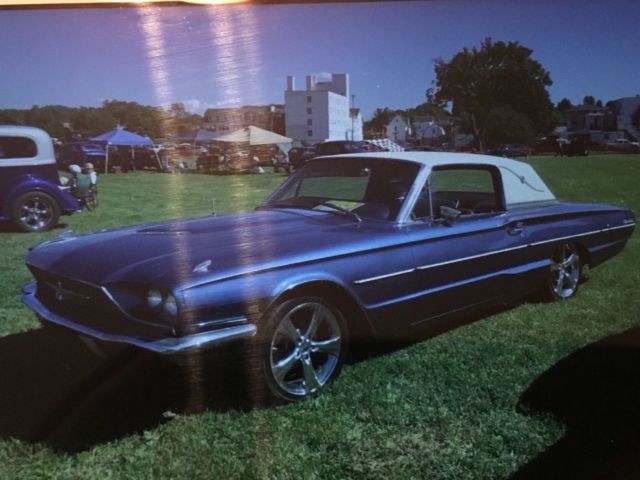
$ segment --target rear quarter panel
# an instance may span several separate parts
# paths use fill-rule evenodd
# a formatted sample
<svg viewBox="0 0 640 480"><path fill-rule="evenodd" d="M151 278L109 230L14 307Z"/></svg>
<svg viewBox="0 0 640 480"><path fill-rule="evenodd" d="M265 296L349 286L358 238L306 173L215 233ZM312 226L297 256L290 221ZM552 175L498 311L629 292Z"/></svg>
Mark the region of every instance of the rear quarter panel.
<svg viewBox="0 0 640 480"><path fill-rule="evenodd" d="M542 259L550 259L557 248L566 243L575 244L580 251L582 263L593 268L620 252L624 247L635 226L635 216L631 210L609 205L560 202L547 206L517 208L511 211L511 220L516 223L520 222L523 227L522 237L527 247L520 252L522 263L538 261ZM532 286L541 285L546 279L550 262L546 262L545 267L533 271L519 282L511 285L512 293L528 292Z"/></svg>

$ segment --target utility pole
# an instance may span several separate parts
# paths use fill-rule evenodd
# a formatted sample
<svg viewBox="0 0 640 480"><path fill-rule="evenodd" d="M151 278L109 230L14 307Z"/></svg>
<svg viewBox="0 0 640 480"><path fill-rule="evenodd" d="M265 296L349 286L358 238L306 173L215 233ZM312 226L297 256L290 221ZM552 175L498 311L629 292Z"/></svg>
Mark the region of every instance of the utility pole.
<svg viewBox="0 0 640 480"><path fill-rule="evenodd" d="M350 113L352 126L351 131L351 139L353 142L354 138L354 125L355 119L353 110L355 103L355 94L351 94L351 106Z"/></svg>

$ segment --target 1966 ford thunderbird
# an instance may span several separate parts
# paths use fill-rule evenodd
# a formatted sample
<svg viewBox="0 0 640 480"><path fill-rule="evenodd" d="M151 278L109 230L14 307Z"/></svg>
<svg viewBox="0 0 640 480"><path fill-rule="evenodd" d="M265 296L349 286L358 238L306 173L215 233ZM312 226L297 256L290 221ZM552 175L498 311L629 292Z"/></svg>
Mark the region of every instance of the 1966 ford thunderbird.
<svg viewBox="0 0 640 480"><path fill-rule="evenodd" d="M290 177L253 212L130 227L86 235L61 237L35 246L25 260L36 281L23 288L23 301L43 319L104 341L121 342L164 354L199 352L233 340L250 347L260 364L260 377L275 396L291 401L314 394L339 373L350 342L357 338L385 339L414 332L435 320L543 291L551 299L567 299L577 292L583 266L593 267L621 251L635 226L634 213L616 206L559 202L529 164L502 158L468 154L387 152L324 157L313 160Z"/></svg>

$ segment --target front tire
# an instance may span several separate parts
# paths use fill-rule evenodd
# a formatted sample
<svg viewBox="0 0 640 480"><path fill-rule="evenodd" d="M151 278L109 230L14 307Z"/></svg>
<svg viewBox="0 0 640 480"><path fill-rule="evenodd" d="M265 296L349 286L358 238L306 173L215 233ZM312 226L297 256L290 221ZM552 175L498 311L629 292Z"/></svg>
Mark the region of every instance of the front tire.
<svg viewBox="0 0 640 480"><path fill-rule="evenodd" d="M552 300L564 300L573 297L577 292L581 276L581 270L582 266L579 253L575 245L566 243L557 248L551 258L551 262L548 281L546 288L548 294L548 298Z"/></svg>
<svg viewBox="0 0 640 480"><path fill-rule="evenodd" d="M32 191L21 195L16 201L13 208L13 220L16 226L21 230L25 232L36 232L48 230L55 227L58 223L60 213L58 204L51 196L45 193L37 191Z"/></svg>
<svg viewBox="0 0 640 480"><path fill-rule="evenodd" d="M259 341L259 356L265 381L274 397L288 401L294 401L317 395L330 381L339 375L347 354L348 334L346 322L340 310L322 298L316 297L300 297L283 302L267 315L263 333Z"/></svg>

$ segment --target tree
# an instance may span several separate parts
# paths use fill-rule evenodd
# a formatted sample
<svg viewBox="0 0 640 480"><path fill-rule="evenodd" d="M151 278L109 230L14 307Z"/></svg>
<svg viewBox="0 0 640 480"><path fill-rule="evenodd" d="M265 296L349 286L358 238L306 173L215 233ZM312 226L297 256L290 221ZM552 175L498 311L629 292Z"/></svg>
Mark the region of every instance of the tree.
<svg viewBox="0 0 640 480"><path fill-rule="evenodd" d="M574 108L574 106L570 100L566 98L563 98L559 103L558 101L557 108L558 110L563 113L570 109Z"/></svg>
<svg viewBox="0 0 640 480"><path fill-rule="evenodd" d="M172 103L169 109L168 114L172 120L171 123L177 134L182 134L200 127L203 122L203 117L199 115L187 111L183 103Z"/></svg>
<svg viewBox="0 0 640 480"><path fill-rule="evenodd" d="M429 96L427 101L417 106L417 107L406 110L406 114L412 118L417 117L429 117L435 120L440 120L447 119L452 115L445 110L442 106L430 101Z"/></svg>
<svg viewBox="0 0 640 480"><path fill-rule="evenodd" d="M487 146L492 147L496 147L502 144L507 143L521 144L530 145L535 141L536 133L531 121L527 116L512 109L509 105L492 110L487 120L486 132L485 136Z"/></svg>
<svg viewBox="0 0 640 480"><path fill-rule="evenodd" d="M483 150L485 145L488 122L494 111L508 107L514 112L518 112L528 118L535 132L547 132L551 126L552 105L547 88L553 83L548 73L537 60L531 59L532 50L521 45L517 42L494 42L489 37L482 42L480 48L464 49L447 62L442 59L435 60L435 90L433 100L443 106L451 101L453 114L468 119L463 124L468 132L472 134L479 149Z"/></svg>
<svg viewBox="0 0 640 480"><path fill-rule="evenodd" d="M34 126L42 129L49 133L52 137L63 138L65 133L64 128L64 124L68 119L71 108L62 106L50 105L41 107L34 105L31 109L24 111L20 116L23 124Z"/></svg>
<svg viewBox="0 0 640 480"><path fill-rule="evenodd" d="M147 135L153 138L165 136L162 123L162 113L161 109L154 107L141 105L135 102L129 102L114 100L107 100L103 102L103 109L116 120L117 124L123 126L129 130L143 135ZM114 124L111 128L116 127Z"/></svg>
<svg viewBox="0 0 640 480"><path fill-rule="evenodd" d="M594 106L596 103L596 101L594 97L590 95L586 95L588 96L584 96L583 100L583 104L585 105Z"/></svg>
<svg viewBox="0 0 640 480"><path fill-rule="evenodd" d="M370 137L386 136L386 128L388 124L392 119L396 112L386 107L382 109L378 107L374 112L372 118L364 123L365 136Z"/></svg>
<svg viewBox="0 0 640 480"><path fill-rule="evenodd" d="M81 107L72 111L70 118L70 122L75 132L83 137L90 137L99 135L113 128L117 124L117 120L108 112L102 108L88 107Z"/></svg>

